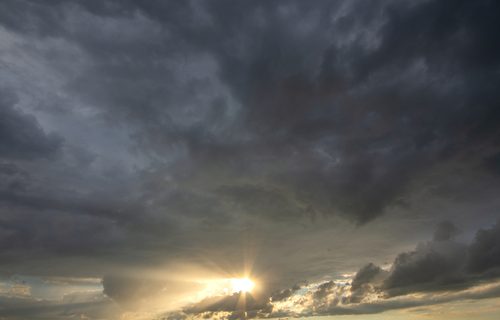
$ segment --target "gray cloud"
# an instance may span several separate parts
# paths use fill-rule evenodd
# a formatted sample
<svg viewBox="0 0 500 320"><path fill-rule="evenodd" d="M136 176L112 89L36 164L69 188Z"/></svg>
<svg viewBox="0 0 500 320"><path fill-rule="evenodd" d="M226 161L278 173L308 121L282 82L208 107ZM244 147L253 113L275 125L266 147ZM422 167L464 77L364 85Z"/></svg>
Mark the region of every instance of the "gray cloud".
<svg viewBox="0 0 500 320"><path fill-rule="evenodd" d="M479 230L473 242L469 245L464 244L447 239L447 240L435 236L433 241L419 244L414 251L399 254L394 261L389 272L385 272L375 265L370 264L359 270L352 283L352 291L356 291L363 284L370 284L377 289L382 291L388 296L404 295L413 292L440 291L447 290L456 291L480 283L484 280L497 278L499 274L500 263L497 258L496 251L500 242L497 236L500 223L497 222L492 228ZM440 234L444 228L456 230L455 226L449 222L445 224L441 223L437 226L436 234ZM383 274L383 282L374 281L374 277Z"/></svg>
<svg viewBox="0 0 500 320"><path fill-rule="evenodd" d="M297 284L291 288L284 289L273 293L270 298L272 302L280 301L290 297L295 292L301 288L300 285Z"/></svg>
<svg viewBox="0 0 500 320"><path fill-rule="evenodd" d="M313 6L291 2L287 5L226 3L201 5L192 3L150 4L76 2L72 4L37 5L25 4L26 18L37 27L26 31L22 23L6 18L4 25L16 31L63 38L78 45L89 56L91 67L78 73L67 87L84 102L94 106L112 123L132 124L137 146L141 151L163 157L180 153L174 167L179 179L211 180L211 185L185 186L210 192L218 188L260 188L277 191L259 212L275 212L273 203L292 197L297 199L284 206L288 212L329 214L340 213L359 222L366 222L383 213L387 207L398 204L412 193L412 181L431 173L437 163L457 163L455 158L480 146L488 153L494 150L498 133L494 127L496 91L487 79L494 79L498 62L494 53L497 48L484 39L490 35L488 25L482 21L494 12L485 4L480 5L428 2L409 6L397 3L375 3L370 8L359 3ZM112 37L116 31L110 24L127 29L131 22L137 27L125 37ZM251 197L239 200L245 211L253 215L255 205ZM103 28L101 32L83 33L83 28L91 26L89 20ZM450 85L427 86L453 74ZM230 186L213 183L222 175L235 182ZM57 22L51 17L56 13L71 19ZM348 13L340 18L335 15L340 6ZM451 51L455 55L454 64L446 62ZM437 44L446 44L447 50L436 50ZM373 27L373 34L366 34L366 27ZM434 110L447 110L436 117ZM468 160L459 165L469 167Z"/></svg>
<svg viewBox="0 0 500 320"><path fill-rule="evenodd" d="M314 1L214 1L8 1L0 3L0 69L0 165L0 248L0 272L71 273L99 276L117 274L131 266L160 267L165 261L216 262L232 272L240 268L247 252L254 250L255 268L272 280L266 290L275 291L275 301L290 298L298 290L286 289L302 277L318 279L334 265L336 274L350 271L365 260L383 263L394 252L427 236L428 222L457 221L464 235L489 222L498 211L499 97L500 44L496 41L500 9L495 1L371 1ZM451 223L442 223L431 241L397 257L389 274L372 263L357 273L352 285L353 302L380 289L391 295L471 283L496 275L497 240L494 231L480 232L470 247L454 241L459 232ZM336 288L326 286L317 297L327 296ZM36 266L29 266L29 256L37 257ZM84 260L87 267L70 267Z"/></svg>
<svg viewBox="0 0 500 320"><path fill-rule="evenodd" d="M60 148L62 141L61 137L53 133L46 134L37 122L36 117L25 114L21 111L15 108L17 98L14 93L6 89L1 89L0 94L0 157L7 159L31 159L53 157Z"/></svg>
<svg viewBox="0 0 500 320"><path fill-rule="evenodd" d="M244 312L254 313L254 318L258 312L265 313L271 312L273 306L265 299L253 297L251 294L241 293L234 293L231 295L220 297L210 297L203 300L196 304L185 309L184 313L190 314L194 313L195 314L210 312L220 312L222 311L239 313Z"/></svg>
<svg viewBox="0 0 500 320"><path fill-rule="evenodd" d="M138 277L114 275L109 275L104 277L102 282L103 286L103 293L114 300L120 303L124 308L131 309L135 308L145 300L149 299L153 296L158 295L161 291L165 289L166 284L163 282L156 279L149 279L145 277Z"/></svg>
<svg viewBox="0 0 500 320"><path fill-rule="evenodd" d="M479 230L470 246L449 240L434 240L417 245L415 250L397 255L389 271L370 263L359 269L348 285L343 281L327 281L304 287L300 293L298 287L278 291L277 298L271 297L272 312L266 315L270 317L300 317L316 315L347 315L379 313L384 311L470 299L483 299L499 297L499 272L500 265L496 259L495 250L499 242L497 238L499 222L490 228ZM439 233L444 224L440 223L435 230ZM449 221L446 225L456 227ZM473 270L471 266L482 266Z"/></svg>
<svg viewBox="0 0 500 320"><path fill-rule="evenodd" d="M489 274L490 272L494 275L498 275L500 264L499 256L500 244L499 232L500 230L500 221L492 228L479 230L474 241L470 246L468 251L469 257L467 265L467 270L472 273L477 274Z"/></svg>
<svg viewBox="0 0 500 320"><path fill-rule="evenodd" d="M351 283L351 293L350 302L354 303L358 303L364 298L367 293L375 292L377 288L381 286L383 281L387 278L387 271L384 270L377 266L372 263L370 263L360 269L355 275Z"/></svg>
<svg viewBox="0 0 500 320"><path fill-rule="evenodd" d="M445 287L448 284L463 283L462 274L462 270L464 266L464 257L466 254L466 246L454 243L432 243L424 244L417 247L415 251L398 255L394 262L393 267L388 277L384 282L384 288L388 291L390 295L400 294L399 289L403 292L408 291L418 290L421 285L424 291L428 285L430 290L441 287Z"/></svg>
<svg viewBox="0 0 500 320"><path fill-rule="evenodd" d="M457 228L452 222L448 221L444 221L440 223L439 223L434 234L433 240L436 241L444 241L453 239L458 233L459 231Z"/></svg>

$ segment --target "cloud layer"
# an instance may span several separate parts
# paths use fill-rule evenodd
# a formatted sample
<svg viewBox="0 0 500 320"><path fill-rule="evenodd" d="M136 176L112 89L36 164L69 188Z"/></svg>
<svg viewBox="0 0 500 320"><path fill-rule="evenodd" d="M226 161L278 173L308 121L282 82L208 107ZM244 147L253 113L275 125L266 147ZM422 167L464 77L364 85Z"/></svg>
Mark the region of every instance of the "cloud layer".
<svg viewBox="0 0 500 320"><path fill-rule="evenodd" d="M137 295L154 295L173 285L178 290L192 290L193 274L180 279L178 263L229 278L248 270L262 279L264 296L281 302L296 296L301 289L292 287L301 280L320 284L328 274L338 278L373 260L356 275L349 290L333 282L320 288L314 299L320 301L333 290L349 293L353 303L361 303L367 292L395 297L442 286L470 286L496 275L498 238L488 228L498 219L500 158L500 91L499 3L492 1L328 1L146 1L90 0L50 1L8 0L0 2L0 276L85 277L102 278L105 293L133 309ZM441 223L432 240L409 252L414 243L426 240L439 221L454 221ZM470 246L455 239L467 240L479 227L484 229ZM126 297L129 286L139 288L134 299ZM392 271L384 268L397 252L404 252L394 260ZM137 276L146 272L156 274L152 279Z"/></svg>
<svg viewBox="0 0 500 320"><path fill-rule="evenodd" d="M450 239L435 239L418 245L413 251L401 253L397 256L387 271L371 263L361 268L351 278L347 278L295 286L291 288L278 291L268 298L263 298L267 303L256 304L252 297L248 298L241 294L206 299L186 309L184 314L175 314L184 318L211 317L223 319L250 318L302 317L316 315L339 315L379 313L390 310L437 304L452 301L483 299L497 297L500 292L500 263L496 258L500 243L498 236L500 229L500 221L494 227L479 230L471 244L467 245ZM454 226L449 222L442 222L437 228L435 238L442 233L444 226ZM240 316L245 309L249 311L246 316ZM247 301L246 305L241 301Z"/></svg>

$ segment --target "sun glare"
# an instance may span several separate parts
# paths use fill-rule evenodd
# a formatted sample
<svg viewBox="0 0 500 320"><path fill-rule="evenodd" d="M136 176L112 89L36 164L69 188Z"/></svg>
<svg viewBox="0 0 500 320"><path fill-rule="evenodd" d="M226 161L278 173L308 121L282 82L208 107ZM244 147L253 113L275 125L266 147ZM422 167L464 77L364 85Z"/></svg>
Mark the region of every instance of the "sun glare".
<svg viewBox="0 0 500 320"><path fill-rule="evenodd" d="M255 285L254 282L247 278L235 278L231 279L231 288L233 292L242 292L244 293L251 292Z"/></svg>

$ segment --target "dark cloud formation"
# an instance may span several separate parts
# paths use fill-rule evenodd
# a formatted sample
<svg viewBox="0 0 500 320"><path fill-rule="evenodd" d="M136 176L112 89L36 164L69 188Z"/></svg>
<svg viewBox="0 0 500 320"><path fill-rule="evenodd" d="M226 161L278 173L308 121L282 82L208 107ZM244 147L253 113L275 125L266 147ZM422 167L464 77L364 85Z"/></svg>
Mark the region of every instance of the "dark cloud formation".
<svg viewBox="0 0 500 320"><path fill-rule="evenodd" d="M388 291L393 290L397 293L391 293L389 294L397 294L399 288L402 292L417 290L420 285L424 288L428 286L432 289L462 281L462 271L464 264L464 257L466 253L466 246L454 243L436 243L432 242L427 244L423 244L417 247L414 251L398 255L393 264L392 269L388 277L384 282L384 288Z"/></svg>
<svg viewBox="0 0 500 320"><path fill-rule="evenodd" d="M383 273L383 270L379 267L373 264L374 263L369 263L358 271L355 275L352 282L351 286L351 290L354 291L358 290L362 286L367 283L373 282L373 279L382 273Z"/></svg>
<svg viewBox="0 0 500 320"><path fill-rule="evenodd" d="M62 142L61 138L55 134L46 134L37 122L35 117L25 114L21 111L14 108L18 98L11 92L5 89L0 91L0 157L3 159L13 159L32 160L38 158L42 158L53 157L60 147ZM14 165L10 164L11 168Z"/></svg>
<svg viewBox="0 0 500 320"><path fill-rule="evenodd" d="M468 253L469 259L467 263L467 270L474 274L487 274L497 275L499 274L500 262L499 254L500 250L500 220L493 228L480 230L477 234L475 240L469 248Z"/></svg>
<svg viewBox="0 0 500 320"><path fill-rule="evenodd" d="M300 285L296 284L291 288L280 290L272 294L270 298L272 302L280 301L290 297L294 293L301 288Z"/></svg>
<svg viewBox="0 0 500 320"><path fill-rule="evenodd" d="M496 39L500 29L500 9L497 1L425 0L406 2L390 0L370 1L147 1L89 0L51 1L7 0L0 3L0 257L0 273L66 274L99 277L132 268L161 266L166 261L187 261L198 265L216 259L218 267L239 271L247 248L260 245L254 268L267 274L274 302L292 298L300 289L283 289L302 277L318 279L334 263L339 274L359 265L363 253L380 262L389 256L377 239L401 239L401 247L427 236L428 221L457 220L460 230L448 221L439 225L433 240L397 257L389 274L372 263L359 271L352 283L352 299L361 301L365 293L380 290L391 296L420 290L465 285L496 274L498 239L493 231L480 232L469 247L454 239L492 221L493 212L498 215L500 123L500 45ZM153 282L105 277L104 290L119 301L128 288L154 286ZM317 290L318 301L332 294L338 286L334 283ZM345 222L359 227L356 235L344 233ZM408 221L415 223L413 235L408 233ZM400 253L401 248L395 240L391 245Z"/></svg>
<svg viewBox="0 0 500 320"><path fill-rule="evenodd" d="M96 108L112 123L126 123L133 129L137 149L161 157L182 151L172 169L161 166L153 168L160 175L173 170L179 175L173 178L198 183L181 192L191 193L190 188L203 188L202 193L220 191L225 197L216 197L214 205L221 201L237 202L242 212L253 216L256 211L282 215L342 213L358 222L366 222L381 214L388 206L396 205L408 196L414 181L433 171L438 163L451 162L466 170L475 159L469 153L481 158L495 152L498 143L497 78L499 48L494 44L496 3L487 1L473 4L467 1L402 3L376 2L368 6L361 2L331 4L327 2L310 5L298 3L234 2L202 3L182 2L163 3L95 2L7 2L2 11L12 13L2 18L4 28L33 36L62 39L78 46L90 60L88 68L77 73L66 86L78 99ZM92 33L93 23L105 29ZM204 187L199 180L213 182ZM117 29L125 35L116 38ZM222 182L213 184L214 176ZM456 157L465 157L460 164Z"/></svg>
<svg viewBox="0 0 500 320"><path fill-rule="evenodd" d="M433 241L419 244L414 251L399 254L393 262L391 269L388 273L373 264L368 265L358 271L352 283L351 291L356 291L364 284L371 284L389 296L401 295L413 292L420 292L442 290L459 290L481 282L488 279L493 279L499 276L500 262L497 258L500 240L497 236L500 230L500 222L497 222L494 226L488 229L482 229L478 231L474 240L469 246L449 239L444 240L435 236ZM456 230L455 226L449 222L438 224L436 234L440 234L445 224L450 229ZM383 283L372 280L383 273Z"/></svg>
<svg viewBox="0 0 500 320"><path fill-rule="evenodd" d="M450 221L444 221L440 223L439 223L434 234L433 240L436 241L444 241L453 239L458 233L459 231L455 225Z"/></svg>
<svg viewBox="0 0 500 320"><path fill-rule="evenodd" d="M361 314L382 312L386 310L411 307L426 304L415 298L413 302L392 302L391 298L416 293L442 292L446 291L451 295L456 294L477 299L494 297L498 295L497 288L488 289L483 293L467 293L466 289L490 281L495 282L500 276L500 262L497 257L500 244L500 221L490 228L479 230L471 244L467 245L450 239L444 239L435 236L442 234L444 230L458 230L453 223L447 221L438 223L433 241L418 244L414 251L401 253L396 257L389 272L371 263L361 268L354 276L349 286L332 280L320 283L315 287L304 289L305 293L297 294L301 287L297 285L277 292L268 297L263 295L257 300L249 294L236 293L226 296L219 296L207 298L183 311L187 314L201 315L211 313L230 312L229 316L218 315L225 319L238 318L246 307L249 317L268 317L337 314ZM296 306L307 305L306 309L299 312L274 310L274 306L298 296L302 297L296 302Z"/></svg>
<svg viewBox="0 0 500 320"><path fill-rule="evenodd" d="M387 271L384 270L377 266L372 263L370 263L360 269L355 275L351 283L350 292L351 290L350 302L354 303L358 303L369 293L377 292L377 288L381 286L383 281L387 276Z"/></svg>
<svg viewBox="0 0 500 320"><path fill-rule="evenodd" d="M415 250L398 254L388 271L370 263L364 266L353 276L350 282L332 280L307 286L299 294L298 287L280 291L277 299L271 297L272 312L267 314L267 318L292 316L299 317L315 315L349 315L378 313L390 310L442 303L455 300L472 299L482 299L498 297L499 291L500 264L497 260L497 250L500 243L498 237L500 222L497 222L493 227L478 231L474 240L468 245L450 240L433 240L417 245ZM457 228L449 221L438 225L436 232L441 232L443 226ZM281 308L292 305L290 311ZM481 265L475 269L470 267Z"/></svg>

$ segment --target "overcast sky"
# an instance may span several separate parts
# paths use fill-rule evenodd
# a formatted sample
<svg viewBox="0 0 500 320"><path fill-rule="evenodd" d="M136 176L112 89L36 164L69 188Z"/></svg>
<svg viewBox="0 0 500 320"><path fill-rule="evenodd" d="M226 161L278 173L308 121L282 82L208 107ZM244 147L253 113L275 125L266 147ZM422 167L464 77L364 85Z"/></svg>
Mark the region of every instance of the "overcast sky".
<svg viewBox="0 0 500 320"><path fill-rule="evenodd" d="M500 6L498 1L425 0L267 1L216 0L166 1L99 0L4 0L0 2L0 319L229 319L295 317L310 319L325 315L334 319L494 319L500 312L500 43ZM252 278L256 289L246 293L226 289L228 278Z"/></svg>

